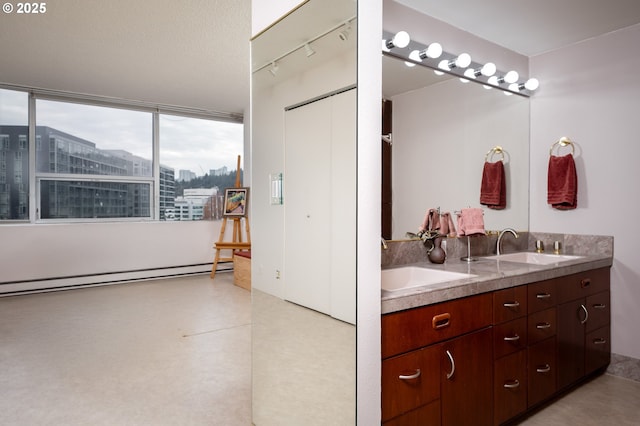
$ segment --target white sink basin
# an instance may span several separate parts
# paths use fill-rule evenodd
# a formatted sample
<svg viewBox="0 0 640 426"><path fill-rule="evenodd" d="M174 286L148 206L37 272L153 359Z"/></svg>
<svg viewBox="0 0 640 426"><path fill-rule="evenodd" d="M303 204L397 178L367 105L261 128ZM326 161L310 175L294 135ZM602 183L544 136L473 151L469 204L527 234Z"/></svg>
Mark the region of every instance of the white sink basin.
<svg viewBox="0 0 640 426"><path fill-rule="evenodd" d="M521 263L541 265L549 265L581 258L584 256L566 255L562 255L528 252L517 252L515 253L504 254L487 257L485 258L490 259Z"/></svg>
<svg viewBox="0 0 640 426"><path fill-rule="evenodd" d="M461 273L411 266L382 270L381 273L381 289L390 292L418 287L422 287L431 285L476 276L471 274Z"/></svg>

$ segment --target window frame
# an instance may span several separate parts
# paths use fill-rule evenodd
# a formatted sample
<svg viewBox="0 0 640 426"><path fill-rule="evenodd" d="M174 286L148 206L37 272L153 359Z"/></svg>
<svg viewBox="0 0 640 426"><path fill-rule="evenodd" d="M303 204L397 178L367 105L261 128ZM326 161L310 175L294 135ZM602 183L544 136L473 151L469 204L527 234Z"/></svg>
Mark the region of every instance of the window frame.
<svg viewBox="0 0 640 426"><path fill-rule="evenodd" d="M161 178L160 155L160 115L164 114L209 120L244 124L243 114L228 113L176 106L90 95L78 94L60 91L40 89L14 85L0 84L0 89L28 92L28 134L27 141L29 186L28 203L28 219L16 219L0 220L0 225L5 224L34 223L139 222L160 221L160 182ZM36 134L36 100L44 100L137 111L150 113L152 118L151 142L152 146L152 176L132 176L98 175L40 172L36 171L36 155L38 144L42 142ZM149 185L150 197L149 216L127 218L92 218L44 219L40 218L41 202L40 186L42 181L88 181L132 183Z"/></svg>

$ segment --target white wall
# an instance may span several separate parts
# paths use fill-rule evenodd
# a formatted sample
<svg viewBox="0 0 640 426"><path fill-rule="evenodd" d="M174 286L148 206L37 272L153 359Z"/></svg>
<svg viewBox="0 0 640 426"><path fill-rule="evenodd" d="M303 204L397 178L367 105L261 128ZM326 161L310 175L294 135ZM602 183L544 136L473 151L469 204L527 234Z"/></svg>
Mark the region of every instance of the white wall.
<svg viewBox="0 0 640 426"><path fill-rule="evenodd" d="M640 24L625 29L531 58L531 74L537 76L541 82L541 87L531 101L531 162L530 227L532 231L586 234L613 235L615 248L612 272L612 352L640 359L640 344L637 327L640 322L640 272L638 236L640 231L638 190L637 186L640 181L640 144L637 139L640 132L640 82L637 77L637 71L640 67L640 57L637 53L640 42ZM578 183L578 209L569 211L552 210L546 202L547 166L550 146L561 136L569 136L576 144Z"/></svg>
<svg viewBox="0 0 640 426"><path fill-rule="evenodd" d="M194 221L190 222L154 222L59 224L32 224L4 225L0 227L0 239L4 242L0 247L0 270L2 274L1 282L14 284L3 284L0 288L2 292L30 290L55 286L110 281L114 276L87 277L75 279L67 278L79 275L90 275L211 263L214 257L213 243L218 239L221 221ZM157 270L135 275L139 277L159 275ZM204 265L194 269L201 271L210 270L210 266ZM51 278L62 278L55 281L38 281ZM36 282L16 283L24 280Z"/></svg>
<svg viewBox="0 0 640 426"><path fill-rule="evenodd" d="M520 96L504 96L500 90L486 90L481 86L473 83L463 84L456 78L392 97L393 105L393 163L392 167L393 193L393 239L403 239L407 232L417 232L428 209L440 207L442 212L451 212L455 223L454 211L470 206L483 208L485 229L498 230L509 226L519 230L528 230L529 102ZM499 144L507 153L504 158L507 199L507 207L502 210L492 210L480 204L480 191L483 167L487 151ZM492 161L500 159L501 155L494 155Z"/></svg>

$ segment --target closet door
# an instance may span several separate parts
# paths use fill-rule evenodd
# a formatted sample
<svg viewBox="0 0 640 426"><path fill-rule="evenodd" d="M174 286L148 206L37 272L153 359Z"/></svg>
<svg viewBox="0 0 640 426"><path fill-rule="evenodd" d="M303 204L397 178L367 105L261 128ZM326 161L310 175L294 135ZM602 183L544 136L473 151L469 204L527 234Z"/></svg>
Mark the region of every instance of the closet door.
<svg viewBox="0 0 640 426"><path fill-rule="evenodd" d="M355 325L356 319L356 177L356 89L331 97L332 105L331 194L331 274L331 316Z"/></svg>
<svg viewBox="0 0 640 426"><path fill-rule="evenodd" d="M285 166L284 189L285 223L285 299L332 316L355 325L356 285L355 256L356 250L356 179L355 90L351 90L287 111L285 115Z"/></svg>
<svg viewBox="0 0 640 426"><path fill-rule="evenodd" d="M331 99L327 98L285 112L285 162L284 185L285 229L285 252L284 261L285 299L301 305L330 315L331 305L331 199L330 188L331 140Z"/></svg>

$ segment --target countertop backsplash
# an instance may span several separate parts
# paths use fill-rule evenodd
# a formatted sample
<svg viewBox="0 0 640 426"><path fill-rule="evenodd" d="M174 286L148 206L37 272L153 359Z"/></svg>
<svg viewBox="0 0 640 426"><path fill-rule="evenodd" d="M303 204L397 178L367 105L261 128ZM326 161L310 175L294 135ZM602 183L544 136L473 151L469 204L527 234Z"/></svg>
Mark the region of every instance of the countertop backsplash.
<svg viewBox="0 0 640 426"><path fill-rule="evenodd" d="M509 253L519 251L535 251L535 244L537 240L543 241L546 253L553 253L553 245L555 241L560 241L562 248L562 254L606 254L613 257L613 236L563 234L535 232L519 232L519 238L515 239L513 235L507 234L502 238L502 253ZM421 240L387 241L387 249L382 249L381 256L381 268L427 261L427 249ZM498 234L494 231L487 235L470 236L471 256L490 256L495 254ZM467 255L467 237L459 237L455 238L442 238L442 247L447 255L447 260L458 260Z"/></svg>

